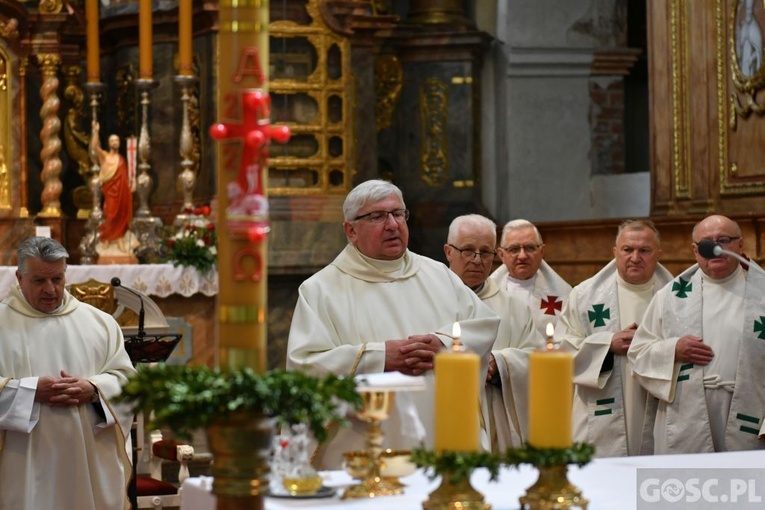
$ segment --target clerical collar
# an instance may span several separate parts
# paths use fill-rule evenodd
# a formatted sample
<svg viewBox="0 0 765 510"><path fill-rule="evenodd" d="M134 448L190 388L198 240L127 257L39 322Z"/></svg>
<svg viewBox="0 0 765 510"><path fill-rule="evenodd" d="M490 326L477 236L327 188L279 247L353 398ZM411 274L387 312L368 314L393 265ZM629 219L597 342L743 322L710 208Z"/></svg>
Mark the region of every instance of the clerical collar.
<svg viewBox="0 0 765 510"><path fill-rule="evenodd" d="M653 289L654 285L654 279L653 277L647 282L643 284L632 284L623 279L617 271L616 277L619 284L626 289L636 293L648 291Z"/></svg>
<svg viewBox="0 0 765 510"><path fill-rule="evenodd" d="M404 269L405 263L405 258L403 254L398 259L390 260L376 259L366 256L356 248L357 251L364 261L382 273L396 275Z"/></svg>
<svg viewBox="0 0 765 510"><path fill-rule="evenodd" d="M525 289L530 289L534 287L534 283L537 276L536 272L533 277L523 280L515 278L508 274L507 279L508 287L513 287Z"/></svg>
<svg viewBox="0 0 765 510"><path fill-rule="evenodd" d="M708 281L715 284L723 284L728 282L732 280L742 274L743 269L740 264L736 268L733 273L726 277L720 279L716 279L711 277L702 271L701 270L702 276L703 281Z"/></svg>

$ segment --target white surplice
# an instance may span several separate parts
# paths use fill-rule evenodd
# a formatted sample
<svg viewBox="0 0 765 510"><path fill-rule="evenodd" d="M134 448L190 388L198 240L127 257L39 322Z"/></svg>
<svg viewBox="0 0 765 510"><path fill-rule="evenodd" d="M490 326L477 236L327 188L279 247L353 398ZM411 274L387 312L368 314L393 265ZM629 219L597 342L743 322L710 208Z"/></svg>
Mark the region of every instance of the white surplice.
<svg viewBox="0 0 765 510"><path fill-rule="evenodd" d="M497 283L488 278L477 294L501 319L495 342L491 350L496 362L500 386L490 383L485 386L486 392L482 413L484 428L492 452L502 452L511 447L520 447L527 438L528 382L528 353L545 346L544 339L535 328L531 309L522 301L500 289Z"/></svg>
<svg viewBox="0 0 765 510"><path fill-rule="evenodd" d="M740 267L726 279L714 280L708 277L695 264L659 292L651 303L635 336L628 354L634 365L635 377L647 390L660 399L654 430L655 453L687 453L757 449L765 448L765 443L759 438L765 429L765 392L760 381L765 368L765 277L755 269L745 271ZM700 336L713 350L714 358L707 366L675 362L675 347L679 338L687 335Z"/></svg>
<svg viewBox="0 0 765 510"><path fill-rule="evenodd" d="M549 322L555 326L572 287L543 260L536 274L528 280L518 280L511 277L505 265L501 265L489 276L504 290L515 295L528 304L532 312L536 329L544 337L546 333L546 327Z"/></svg>
<svg viewBox="0 0 765 510"><path fill-rule="evenodd" d="M77 300L66 291L62 306L54 312L44 314L30 306L17 285L0 305L0 320L3 330L0 340L0 509L29 510L68 508L82 510L120 510L129 508L127 485L132 472L131 463L132 448L129 432L133 417L126 407L111 402L134 369L126 351L120 327L110 315ZM101 403L62 407L52 407L34 401L38 378L42 376L60 377L61 370L90 381L98 390ZM95 406L99 407L104 417L97 412Z"/></svg>
<svg viewBox="0 0 765 510"><path fill-rule="evenodd" d="M318 375L332 373L349 375L356 363L356 374L383 372L385 363L385 342L421 334L435 333L446 347L450 347L453 322L460 322L462 342L481 357L481 385L485 379L489 352L496 336L499 319L448 267L441 263L408 251L399 259L391 261L375 260L364 256L352 245L348 245L332 263L301 284L288 340L287 367L306 371ZM424 392L398 393L393 413L382 425L385 436L384 448L407 449L416 446L422 441L430 448L433 444L433 371L425 373L428 389ZM338 468L344 451L363 449L366 424L352 418L350 427L342 427L323 449L316 463L323 468Z"/></svg>
<svg viewBox="0 0 765 510"><path fill-rule="evenodd" d="M653 295L673 278L663 266L659 265L651 280L642 285L631 285L619 276L614 259L599 272L573 289L556 328L555 337L563 349L574 353L575 364L574 377L575 387L573 407L573 435L575 441L595 444L597 457L621 456L652 453L651 436L655 403L632 377L632 369L625 356L609 354L612 338L615 333L634 323L640 324L644 313ZM603 365L609 355L612 362L610 369L603 371Z"/></svg>

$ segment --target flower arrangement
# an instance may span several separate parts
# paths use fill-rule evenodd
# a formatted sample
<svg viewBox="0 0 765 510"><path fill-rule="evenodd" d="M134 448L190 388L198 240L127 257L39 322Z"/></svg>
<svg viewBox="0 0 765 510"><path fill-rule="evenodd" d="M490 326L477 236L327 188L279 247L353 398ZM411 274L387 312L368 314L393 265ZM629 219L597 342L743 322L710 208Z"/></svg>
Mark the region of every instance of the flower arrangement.
<svg viewBox="0 0 765 510"><path fill-rule="evenodd" d="M184 226L180 227L174 234L170 235L164 240L162 250L165 260L171 262L176 266L188 266L196 268L200 273L206 273L216 266L217 260L217 238L215 226L208 218L210 211L209 205L193 209L193 214Z"/></svg>

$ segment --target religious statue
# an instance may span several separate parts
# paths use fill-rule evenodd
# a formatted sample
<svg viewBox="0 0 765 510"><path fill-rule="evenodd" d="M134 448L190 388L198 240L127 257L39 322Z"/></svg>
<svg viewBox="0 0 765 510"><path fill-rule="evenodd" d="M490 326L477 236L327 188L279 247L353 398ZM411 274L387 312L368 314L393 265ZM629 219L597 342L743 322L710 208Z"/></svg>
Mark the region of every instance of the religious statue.
<svg viewBox="0 0 765 510"><path fill-rule="evenodd" d="M744 14L739 22L737 26L735 35L736 43L736 54L741 72L745 77L750 78L754 77L761 67L763 58L763 45L762 32L758 22L754 15L754 0L745 0L744 5Z"/></svg>
<svg viewBox="0 0 765 510"><path fill-rule="evenodd" d="M101 148L98 144L100 127L98 122L93 122L90 151L96 155L100 168L99 180L101 187L103 199L103 222L99 228L99 242L97 248L99 255L99 263L133 263L138 262L132 250L139 245L135 236L130 230L129 226L133 216L133 199L132 195L136 188L135 179L130 177L126 159L119 153L120 139L118 135L113 134L108 137L108 151Z"/></svg>

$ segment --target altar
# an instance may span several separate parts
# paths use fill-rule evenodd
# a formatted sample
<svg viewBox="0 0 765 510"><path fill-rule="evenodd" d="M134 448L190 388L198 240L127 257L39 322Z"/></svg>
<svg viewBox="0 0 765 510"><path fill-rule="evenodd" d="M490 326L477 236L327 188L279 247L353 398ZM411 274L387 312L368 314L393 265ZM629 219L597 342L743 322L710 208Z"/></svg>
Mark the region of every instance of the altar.
<svg viewBox="0 0 765 510"><path fill-rule="evenodd" d="M588 510L663 508L761 508L765 487L765 455L760 451L735 452L681 455L643 456L595 459L583 468L569 467L569 481L580 488L589 502ZM266 510L286 510L296 508L310 508L340 510L378 510L382 509L419 510L431 491L439 485L439 480L431 481L420 470L400 480L406 485L404 495L368 499L342 500L338 497L353 480L343 471L324 472L325 485L338 490L336 496L314 499L290 499L266 497ZM498 482L490 482L486 469L477 470L471 478L472 485L483 494L494 510L514 510L520 508L519 499L537 479L537 470L527 465L523 465L518 469L503 469ZM209 491L213 480L208 477L188 478L183 484L181 510L214 510L216 499ZM695 490L690 489L689 475L699 479ZM667 487L680 490L664 492Z"/></svg>
<svg viewBox="0 0 765 510"><path fill-rule="evenodd" d="M203 274L192 267L175 266L168 263L165 264L118 265L68 265L66 273L67 284L83 283L91 279L108 283L114 277L119 277L123 286L129 287L152 297L167 318L180 318L176 327L183 328L187 341L177 345L174 355L183 360L210 366L214 365L216 349L215 341L216 309L215 304L218 291L218 276L215 270ZM16 284L16 266L0 266L0 299L4 298L12 286ZM183 352L186 348L192 352Z"/></svg>

